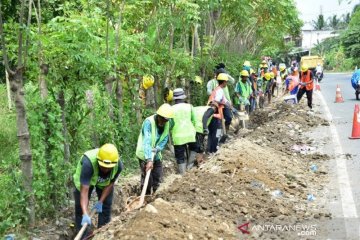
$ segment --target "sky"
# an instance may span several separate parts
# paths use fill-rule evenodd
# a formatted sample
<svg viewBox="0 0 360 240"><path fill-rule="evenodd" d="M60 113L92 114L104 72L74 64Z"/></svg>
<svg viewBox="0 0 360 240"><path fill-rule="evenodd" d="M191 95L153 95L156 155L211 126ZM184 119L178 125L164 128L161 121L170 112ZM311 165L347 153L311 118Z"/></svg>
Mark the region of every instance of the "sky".
<svg viewBox="0 0 360 240"><path fill-rule="evenodd" d="M304 23L304 27L310 27L309 23L317 19L317 17L320 13L321 8L326 21L330 16L336 15L340 17L344 14L352 12L353 8L356 4L360 4L360 0L341 0L339 5L339 0L295 0L300 16Z"/></svg>

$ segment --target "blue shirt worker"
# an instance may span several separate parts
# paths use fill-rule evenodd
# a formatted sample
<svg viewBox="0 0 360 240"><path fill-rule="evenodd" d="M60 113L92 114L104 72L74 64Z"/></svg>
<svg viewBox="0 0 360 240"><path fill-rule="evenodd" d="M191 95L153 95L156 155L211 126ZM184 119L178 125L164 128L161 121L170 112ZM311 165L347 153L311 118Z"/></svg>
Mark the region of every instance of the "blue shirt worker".
<svg viewBox="0 0 360 240"><path fill-rule="evenodd" d="M136 151L136 155L139 160L139 162L141 173L141 189L143 188L145 177L148 170L152 169L150 176L149 181L146 192L147 196L151 194L151 190L154 193L158 188L161 182L163 172L161 151L164 149L169 138L169 133L170 125L169 120L174 117L174 113L173 109L169 104L165 103L166 104L161 105L155 114L145 119L142 126L138 139ZM155 155L154 160L152 157L153 153Z"/></svg>

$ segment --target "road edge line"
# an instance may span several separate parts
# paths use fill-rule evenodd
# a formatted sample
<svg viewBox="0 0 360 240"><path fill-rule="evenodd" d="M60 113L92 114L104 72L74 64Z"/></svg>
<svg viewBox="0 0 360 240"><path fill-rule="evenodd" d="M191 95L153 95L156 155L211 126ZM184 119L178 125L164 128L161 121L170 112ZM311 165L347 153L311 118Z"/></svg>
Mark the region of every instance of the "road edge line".
<svg viewBox="0 0 360 240"><path fill-rule="evenodd" d="M337 176L339 187L340 194L343 213L344 218L358 218L357 212L356 205L354 201L348 173L346 163L346 159L340 142L339 135L335 126L332 122L333 119L331 113L323 96L320 92L317 92L317 96L318 95L324 108L325 114L328 119L331 133L332 135L332 140L334 148L335 157L336 157Z"/></svg>

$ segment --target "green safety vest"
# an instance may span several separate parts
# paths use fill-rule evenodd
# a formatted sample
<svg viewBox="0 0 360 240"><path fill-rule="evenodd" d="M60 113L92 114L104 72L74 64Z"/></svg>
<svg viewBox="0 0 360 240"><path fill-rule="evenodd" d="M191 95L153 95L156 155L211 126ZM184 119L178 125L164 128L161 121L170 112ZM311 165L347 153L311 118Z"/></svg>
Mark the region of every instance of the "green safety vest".
<svg viewBox="0 0 360 240"><path fill-rule="evenodd" d="M155 148L157 143L162 141L165 137L169 135L169 122L166 123L164 127L164 130L161 135L158 141L156 141L157 133L157 127L155 121L155 115L153 115L145 119L148 120L149 120L151 124L151 147L154 148ZM143 135L142 131L144 123L143 123L138 139L136 151L136 155L139 159L144 160L145 160L144 148L143 143ZM159 160L161 160L162 156L160 151L158 154L157 152L158 159ZM153 159L156 160L158 160L157 159Z"/></svg>
<svg viewBox="0 0 360 240"><path fill-rule="evenodd" d="M199 107L194 107L195 121L195 126L196 132L201 133L203 133L203 125L202 121L204 114L210 107L208 106L197 106ZM212 116L208 119L207 126L209 125L212 118Z"/></svg>
<svg viewBox="0 0 360 240"><path fill-rule="evenodd" d="M241 89L241 93L242 97L247 98L245 99L249 98L249 97L251 93L251 87L248 83L247 81L245 84L241 82L243 81L239 81L239 84Z"/></svg>
<svg viewBox="0 0 360 240"><path fill-rule="evenodd" d="M192 122L193 119L194 121L194 114L192 105L187 103L181 103L173 105L174 113L174 118L173 120L175 124L171 131L174 146L175 145L181 145L192 142L195 142L195 137L196 133L195 128Z"/></svg>
<svg viewBox="0 0 360 240"><path fill-rule="evenodd" d="M228 87L227 85L225 88L223 88L225 98L230 102L232 102L231 99ZM212 90L215 90L218 85L218 83L216 79L211 80L212 82Z"/></svg>
<svg viewBox="0 0 360 240"><path fill-rule="evenodd" d="M90 181L90 186L95 186L101 189L109 185L114 178L116 174L118 171L118 164L113 168L109 176L111 176L110 177L104 180L100 178L99 180L99 167L97 158L97 154L99 150L98 148L96 149L90 150L84 153L84 154L90 161L92 165L93 169L93 174ZM78 163L75 174L73 176L75 186L80 192L80 185L81 187L80 178L82 166L82 157Z"/></svg>

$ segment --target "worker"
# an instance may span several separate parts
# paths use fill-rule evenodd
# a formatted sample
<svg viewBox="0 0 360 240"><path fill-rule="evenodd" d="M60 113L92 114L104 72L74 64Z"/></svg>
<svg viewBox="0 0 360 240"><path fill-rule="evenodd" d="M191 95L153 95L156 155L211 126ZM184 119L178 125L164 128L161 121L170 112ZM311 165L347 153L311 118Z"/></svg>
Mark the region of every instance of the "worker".
<svg viewBox="0 0 360 240"><path fill-rule="evenodd" d="M258 75L262 77L264 77L264 75L268 70L268 64L266 60L263 60L259 66Z"/></svg>
<svg viewBox="0 0 360 240"><path fill-rule="evenodd" d="M219 84L218 83L217 77L220 73L221 74L227 75L227 82L230 82L231 84L235 83L235 80L228 74L224 68L218 68L217 70L216 68L215 75L216 77L212 80L209 81L207 87L207 91L208 95L211 95L214 90L218 87ZM231 123L232 117L231 108L230 108L227 106L225 106L223 110L222 109L225 120L225 123L227 127L229 127ZM232 106L232 103L228 87L226 84L223 90L222 90L226 99L229 104L229 106ZM221 63L216 67L225 67L225 65ZM209 85L210 81L212 83Z"/></svg>
<svg viewBox="0 0 360 240"><path fill-rule="evenodd" d="M282 79L283 83L288 75L288 70L287 72L286 65L283 63L282 62L279 66L281 81Z"/></svg>
<svg viewBox="0 0 360 240"><path fill-rule="evenodd" d="M271 86L272 88L273 81L271 79L271 74L272 73L268 72L266 74L265 72L263 79L262 77L263 82L262 87L264 95L265 98L267 95L268 103L269 104L271 103L272 91Z"/></svg>
<svg viewBox="0 0 360 240"><path fill-rule="evenodd" d="M217 86L210 96L208 102L208 106L211 102L215 101L218 105L218 110L219 114L215 116L214 117L211 121L209 125L209 131L208 129L209 134L208 139L208 151L209 153L213 153L217 151L218 140L217 135L217 131L221 123L225 118L225 128L227 129L222 129L227 132L229 129L231 121L230 122L226 122L225 109L231 109L232 107L231 103L226 99L223 88L224 89L227 85L227 83L229 80L228 74L224 73L220 73L217 77L218 84L218 88Z"/></svg>
<svg viewBox="0 0 360 240"><path fill-rule="evenodd" d="M240 111L244 111L245 110L248 114L250 111L250 99L252 92L252 88L251 84L249 80L249 74L247 70L242 70L240 74L240 78L237 84L236 83L235 91L240 102Z"/></svg>
<svg viewBox="0 0 360 240"><path fill-rule="evenodd" d="M249 77L252 89L252 93L250 97L250 112L254 111L256 109L257 105L258 90L257 81L258 76L256 72L251 68L250 71L250 77Z"/></svg>
<svg viewBox="0 0 360 240"><path fill-rule="evenodd" d="M307 65L305 64L304 63L301 67L300 80L300 86L297 95L297 100L299 103L301 99L305 92L306 93L308 104L308 106L311 110L312 108L312 96L314 84L313 83L313 75L312 71L309 70Z"/></svg>
<svg viewBox="0 0 360 240"><path fill-rule="evenodd" d="M95 189L98 199L92 209L98 213L98 228L110 222L111 218L111 209L113 200L114 184L123 169L123 165L119 158L118 149L112 144L105 144L99 148L93 149L85 152L78 163L75 173L73 177L75 188L74 192L75 206L75 225L78 232L85 223L91 226L91 218L88 209L89 201L93 190ZM83 237L87 236L87 229L83 235Z"/></svg>
<svg viewBox="0 0 360 240"><path fill-rule="evenodd" d="M247 70L250 74L251 65L250 61L246 60L247 61L244 61L242 70Z"/></svg>
<svg viewBox="0 0 360 240"><path fill-rule="evenodd" d="M204 159L204 153L205 151L204 140L206 134L207 136L209 132L208 128L213 118L214 114L218 114L217 109L218 105L217 103L213 101L206 106L200 106L194 107L195 118L196 140L199 151L197 156L196 163L199 165Z"/></svg>
<svg viewBox="0 0 360 240"><path fill-rule="evenodd" d="M315 70L315 73L317 77L318 82L322 82L321 81L323 77L323 69L320 63L321 62L318 62Z"/></svg>
<svg viewBox="0 0 360 240"><path fill-rule="evenodd" d="M275 94L275 88L277 88L277 95L278 93L277 83L275 77L276 79L276 74L274 74L273 70L271 73L270 71L271 83L271 87L272 97L276 97Z"/></svg>
<svg viewBox="0 0 360 240"><path fill-rule="evenodd" d="M194 126L195 124L195 114L193 108L191 104L185 102L186 96L182 88L178 88L174 90L174 94L173 98L175 102L173 106L174 113L174 117L173 119L174 125L171 129L171 134L173 142L175 153L175 157L177 162L178 168L178 172L180 175L184 175L186 171L190 169L194 166L196 155L199 151L198 147L196 143L196 131ZM188 149L189 151L189 155L186 161L185 155Z"/></svg>
<svg viewBox="0 0 360 240"><path fill-rule="evenodd" d="M225 64L221 63L220 63L215 67L214 74L214 78L207 83L207 94L210 96L213 91L218 85L217 76L221 73L225 73L228 75L229 81L232 84L236 83L235 82L234 78L229 75L226 71L225 68ZM228 87L226 87L225 89L224 87L224 92L225 96L230 103L231 101L231 99Z"/></svg>
<svg viewBox="0 0 360 240"><path fill-rule="evenodd" d="M163 172L161 151L164 149L169 138L169 134L170 126L169 120L174 117L174 112L172 107L168 104L164 102L159 108L155 114L148 117L144 120L140 132L137 143L136 151L136 155L139 161L140 168L141 172L141 189L143 188L145 177L148 170L152 169L149 180L146 192L149 195L157 190L160 184ZM154 158L151 156L154 155Z"/></svg>

